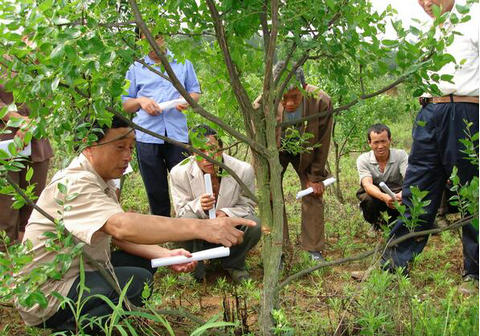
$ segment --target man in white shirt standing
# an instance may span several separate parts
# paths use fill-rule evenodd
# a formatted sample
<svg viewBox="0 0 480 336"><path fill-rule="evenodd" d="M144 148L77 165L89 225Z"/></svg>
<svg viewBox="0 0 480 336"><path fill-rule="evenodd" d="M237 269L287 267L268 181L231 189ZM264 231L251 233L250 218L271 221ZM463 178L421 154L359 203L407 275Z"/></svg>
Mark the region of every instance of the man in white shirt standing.
<svg viewBox="0 0 480 336"><path fill-rule="evenodd" d="M446 74L453 75L452 82L439 81L437 85L442 95L438 97L421 97L422 107L417 117L416 125L413 130L413 142L403 187L402 200L407 206L406 217L411 217L409 208L412 204L410 186L416 186L421 190L428 191L426 198L430 203L424 208L425 214L421 215L417 230L423 230L431 228L440 203L444 186L451 174L454 166L458 167L458 175L462 186L479 174L478 166L473 165L466 157L464 144L459 140L467 138L467 121L469 125L469 134L478 133L479 125L479 57L479 6L477 2L470 6L470 21L453 24L459 16L456 10L454 0L419 0L419 3L428 14L433 17L433 5L439 6L442 13L451 12L450 17L443 27L448 34L459 33L455 35L453 43L447 46L444 51L455 58L457 64L449 63L440 70L439 75ZM429 236L411 239L385 251L383 258L384 266L390 270L394 267L406 267L413 258L422 251ZM464 280L478 280L478 230L469 224L462 227L462 237L464 261ZM399 220L391 232L391 238L397 238L410 232L404 222ZM478 139L475 149L478 158Z"/></svg>

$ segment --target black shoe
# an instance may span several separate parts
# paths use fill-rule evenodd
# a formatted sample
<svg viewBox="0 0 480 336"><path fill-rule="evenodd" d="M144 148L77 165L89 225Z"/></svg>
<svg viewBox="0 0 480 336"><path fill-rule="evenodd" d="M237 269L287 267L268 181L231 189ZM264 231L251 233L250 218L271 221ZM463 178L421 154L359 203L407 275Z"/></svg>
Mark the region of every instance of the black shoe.
<svg viewBox="0 0 480 336"><path fill-rule="evenodd" d="M312 260L316 262L324 262L325 260L320 251L308 251Z"/></svg>
<svg viewBox="0 0 480 336"><path fill-rule="evenodd" d="M235 284L240 284L245 281L251 278L250 277L248 270L233 269L226 269L226 270Z"/></svg>

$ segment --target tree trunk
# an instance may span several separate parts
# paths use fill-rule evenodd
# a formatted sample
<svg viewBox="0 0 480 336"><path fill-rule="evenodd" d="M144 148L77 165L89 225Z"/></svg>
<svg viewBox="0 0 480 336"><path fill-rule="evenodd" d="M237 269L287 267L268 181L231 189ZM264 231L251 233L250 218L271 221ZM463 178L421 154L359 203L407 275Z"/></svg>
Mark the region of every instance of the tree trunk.
<svg viewBox="0 0 480 336"><path fill-rule="evenodd" d="M274 321L272 315L272 310L276 308L278 299L276 289L279 278L279 273L280 261L282 253L283 231L283 199L281 191L281 167L278 158L278 152L275 147L276 154L267 160L263 157L255 156L255 163L257 175L257 181L259 185L259 209L262 222L263 240L262 258L264 270L263 291L260 317L259 321L262 335L273 335Z"/></svg>
<svg viewBox="0 0 480 336"><path fill-rule="evenodd" d="M338 143L334 140L335 158L335 176L336 180L335 189L335 194L338 200L341 204L344 204L344 199L341 188L341 183L340 174L341 170L340 165L341 157L341 153L339 153L339 147Z"/></svg>

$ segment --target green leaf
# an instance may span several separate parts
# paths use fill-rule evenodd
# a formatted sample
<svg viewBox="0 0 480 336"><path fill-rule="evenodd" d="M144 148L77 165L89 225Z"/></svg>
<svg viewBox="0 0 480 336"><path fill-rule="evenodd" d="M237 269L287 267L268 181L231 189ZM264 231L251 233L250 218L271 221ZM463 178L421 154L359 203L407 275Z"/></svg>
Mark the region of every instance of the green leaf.
<svg viewBox="0 0 480 336"><path fill-rule="evenodd" d="M29 307L30 307L37 303L43 308L46 308L48 303L44 294L38 291L35 291L35 292L28 294L27 298L25 300L25 304Z"/></svg>
<svg viewBox="0 0 480 336"><path fill-rule="evenodd" d="M233 327L237 325L236 323L219 321L220 322L208 322L205 324L194 330L191 334L191 336L197 336L204 335L204 334L208 329L217 328Z"/></svg>
<svg viewBox="0 0 480 336"><path fill-rule="evenodd" d="M34 171L32 167L28 167L30 168L28 169L26 174L25 179L27 182L31 182L30 181L33 175Z"/></svg>
<svg viewBox="0 0 480 336"><path fill-rule="evenodd" d="M58 186L58 190L63 194L66 194L67 192L67 187L63 184L62 183L58 183L57 188Z"/></svg>
<svg viewBox="0 0 480 336"><path fill-rule="evenodd" d="M53 50L50 55L50 57L52 60L55 59L60 58L64 53L64 43L57 45Z"/></svg>
<svg viewBox="0 0 480 336"><path fill-rule="evenodd" d="M8 111L8 107L6 106L5 106L1 108L0 111L0 119L3 119Z"/></svg>
<svg viewBox="0 0 480 336"><path fill-rule="evenodd" d="M29 144L31 142L33 135L33 133L29 131L25 133L24 138L23 140L24 144Z"/></svg>
<svg viewBox="0 0 480 336"><path fill-rule="evenodd" d="M465 14L469 13L470 10L468 6L463 5L459 4L455 4L456 10L461 14Z"/></svg>
<svg viewBox="0 0 480 336"><path fill-rule="evenodd" d="M17 153L17 149L14 142L11 142L8 146L8 150L11 155L12 156L16 156L18 152Z"/></svg>
<svg viewBox="0 0 480 336"><path fill-rule="evenodd" d="M10 158L10 155L5 151L1 149L0 150L0 159L5 159Z"/></svg>
<svg viewBox="0 0 480 336"><path fill-rule="evenodd" d="M445 74L443 75L441 75L440 78L442 81L446 81L452 83L454 82L452 80L454 76L453 75Z"/></svg>
<svg viewBox="0 0 480 336"><path fill-rule="evenodd" d="M432 11L435 18L439 18L441 15L441 10L439 6L435 4L433 4L431 8L432 8Z"/></svg>
<svg viewBox="0 0 480 336"><path fill-rule="evenodd" d="M382 39L382 44L384 44L386 46L393 47L398 46L398 42L399 41L395 40L384 39L383 41Z"/></svg>
<svg viewBox="0 0 480 336"><path fill-rule="evenodd" d="M60 81L60 77L56 77L52 83L51 86L51 90L54 91L56 90Z"/></svg>
<svg viewBox="0 0 480 336"><path fill-rule="evenodd" d="M326 0L326 3L329 8L333 10L335 9L335 1L333 0Z"/></svg>

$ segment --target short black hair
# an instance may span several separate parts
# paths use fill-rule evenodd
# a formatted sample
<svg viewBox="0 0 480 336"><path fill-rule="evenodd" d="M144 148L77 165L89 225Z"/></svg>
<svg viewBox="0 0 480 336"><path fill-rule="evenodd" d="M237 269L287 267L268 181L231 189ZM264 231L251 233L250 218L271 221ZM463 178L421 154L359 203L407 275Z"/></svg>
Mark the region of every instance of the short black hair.
<svg viewBox="0 0 480 336"><path fill-rule="evenodd" d="M137 41L141 39L144 34L139 27L139 26L136 25L134 29L135 35ZM156 34L153 33L154 23L151 24L146 27L150 30L150 31L153 37L156 38L156 35L160 35L158 33Z"/></svg>
<svg viewBox="0 0 480 336"><path fill-rule="evenodd" d="M387 131L388 139L391 139L391 132L388 126L385 125L380 123L378 123L369 127L367 134L368 141L371 141L371 137L370 136L371 132L373 132L377 134L379 134L385 131Z"/></svg>
<svg viewBox="0 0 480 336"><path fill-rule="evenodd" d="M213 136L216 138L220 147L223 147L223 142L219 136L218 135L216 130L215 130L211 127L205 124L200 124L191 129L191 133L200 135L204 137Z"/></svg>
<svg viewBox="0 0 480 336"><path fill-rule="evenodd" d="M93 122L88 117L82 120L77 124L76 129L74 149L76 151L84 149L87 142L87 137L90 142L94 141L98 143L104 138L108 129L122 128L126 128L130 127L129 123L124 119L114 115L112 119L111 126L108 126L104 121L100 123L97 119ZM96 137L95 140L88 135L92 135Z"/></svg>
<svg viewBox="0 0 480 336"><path fill-rule="evenodd" d="M104 122L101 123L97 120L94 121L91 126L91 133L95 135L97 138L96 142L98 142L102 140L105 136L107 131L110 129L122 128L126 128L130 127L130 126L127 121L122 118L119 117L114 115L112 119L111 126L109 126Z"/></svg>

